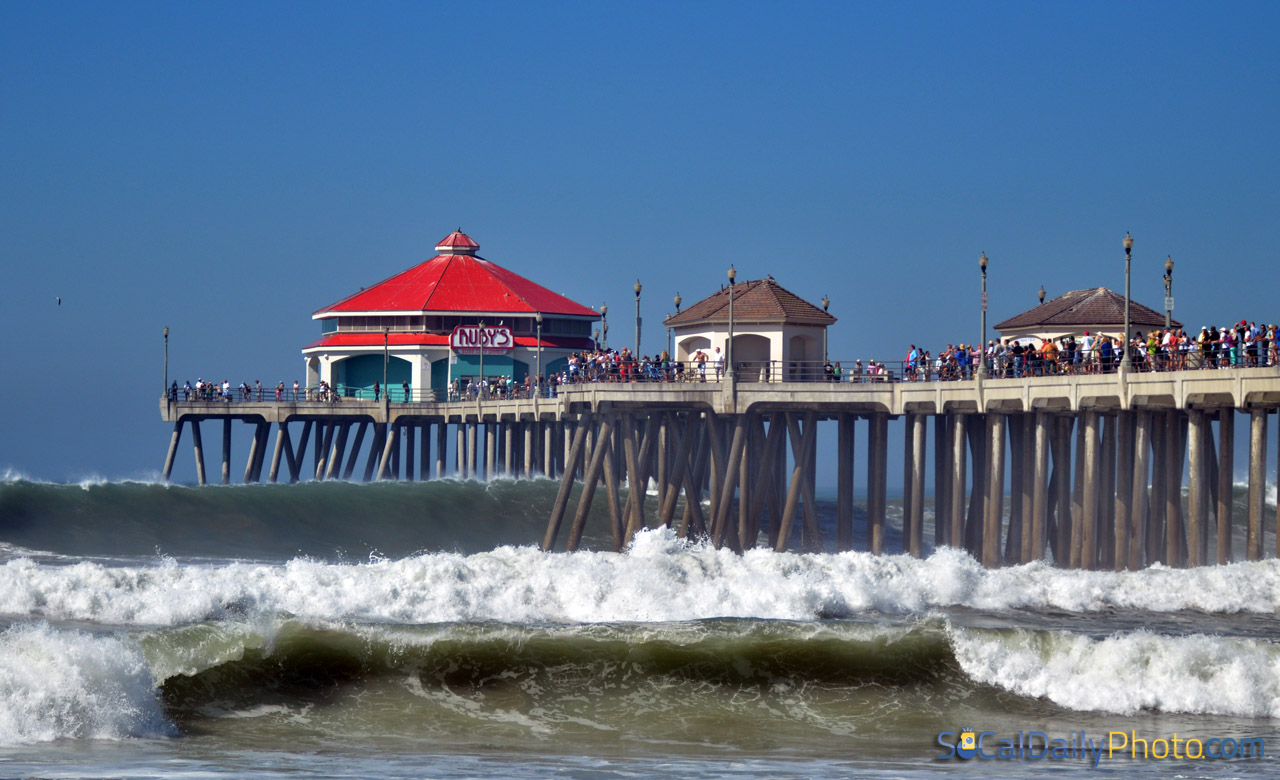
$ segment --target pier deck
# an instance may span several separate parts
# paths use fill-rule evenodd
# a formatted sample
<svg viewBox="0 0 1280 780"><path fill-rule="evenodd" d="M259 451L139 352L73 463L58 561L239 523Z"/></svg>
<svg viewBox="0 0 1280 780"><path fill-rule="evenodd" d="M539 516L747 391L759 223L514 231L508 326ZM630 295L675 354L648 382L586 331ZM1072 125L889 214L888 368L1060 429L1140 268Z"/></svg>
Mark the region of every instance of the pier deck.
<svg viewBox="0 0 1280 780"><path fill-rule="evenodd" d="M261 481L272 425L277 435L267 479L275 482L283 465L291 479L352 479L367 431L373 431L362 478L484 478L501 474L558 477L562 481L542 545L556 548L575 481L584 483L565 546L576 549L598 484L605 486L616 548L622 548L641 527L660 523L738 550L754 546L823 548L813 490L819 423L834 422L837 428L837 548L851 547L856 430L865 427L867 536L870 552L883 553L889 421L903 420L904 551L918 555L922 548L926 455L933 438L934 543L965 547L989 567L1051 556L1058 565L1134 569L1153 563L1188 565L1231 560L1231 502L1234 414L1238 410L1250 416L1249 501L1245 529L1247 558L1261 558L1268 416L1280 406L1280 367L941 381L622 383L567 385L553 398L413 403L381 401L160 401L161 416L175 425L163 475L168 479L184 426L190 426L199 482L206 482L199 424L217 419L223 424L222 482L230 482L231 421L240 420L254 427L244 480ZM646 509L644 491L619 492L622 484L648 484L657 484L657 506ZM312 441L314 470L302 471L308 441ZM1184 474L1189 488L1185 510L1181 493ZM302 425L296 448L289 427ZM445 463L451 440L454 465Z"/></svg>

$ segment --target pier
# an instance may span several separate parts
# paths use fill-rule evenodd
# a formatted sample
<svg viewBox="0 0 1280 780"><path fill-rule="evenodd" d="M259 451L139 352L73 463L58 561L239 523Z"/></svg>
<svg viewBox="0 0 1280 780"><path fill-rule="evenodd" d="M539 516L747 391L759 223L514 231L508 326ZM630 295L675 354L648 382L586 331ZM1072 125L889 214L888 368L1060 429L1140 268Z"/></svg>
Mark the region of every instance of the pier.
<svg viewBox="0 0 1280 780"><path fill-rule="evenodd" d="M243 482L315 479L408 480L544 476L561 480L542 541L544 550L578 550L593 502L606 502L614 549L622 549L641 528L663 525L737 551L760 546L824 550L814 489L819 458L834 458L837 478L836 550L853 549L855 487L864 494L867 552L923 554L926 479L931 466L935 494L933 544L966 548L988 568L1051 558L1059 566L1088 569L1138 569L1155 563L1183 566L1230 562L1233 522L1244 521L1247 559L1262 559L1268 419L1280 406L1280 367L914 382L727 381L699 383L600 383L567 385L553 398L412 403L387 400L209 402L160 400L162 418L174 426L163 474L168 480L185 430L189 430L199 483L208 483L200 427L210 420L222 424L221 483L231 482L232 421L250 427ZM896 435L903 443L903 549L886 549L888 442ZM1249 417L1247 517L1232 517L1234 432L1236 413ZM818 451L818 430L835 425L836 452ZM657 497L622 487L654 484Z"/></svg>

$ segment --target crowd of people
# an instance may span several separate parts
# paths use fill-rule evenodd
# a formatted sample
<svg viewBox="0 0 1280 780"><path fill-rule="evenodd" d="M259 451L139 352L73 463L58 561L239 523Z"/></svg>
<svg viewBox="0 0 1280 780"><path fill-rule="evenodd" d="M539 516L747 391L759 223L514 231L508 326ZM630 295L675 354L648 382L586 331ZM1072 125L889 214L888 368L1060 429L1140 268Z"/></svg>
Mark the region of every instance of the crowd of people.
<svg viewBox="0 0 1280 780"><path fill-rule="evenodd" d="M177 401L180 395L183 401L197 401L204 402L259 401L270 400L273 396L275 401L301 400L305 392L295 380L290 390L282 380L274 388L264 387L258 379L251 386L246 380L233 388L229 380L225 379L220 383L216 381L207 381L199 377L194 385L188 379L180 389L175 379L166 392L170 401Z"/></svg>
<svg viewBox="0 0 1280 780"><path fill-rule="evenodd" d="M971 378L984 357L989 376L1005 378L1032 376L1110 373L1117 370L1124 356L1120 338L1086 331L1082 337L1071 335L1048 339L1035 338L992 340L982 349L970 344L949 344L935 356L911 344L903 363L903 378L908 381L927 381ZM1204 326L1194 337L1181 328L1159 329L1134 333L1129 345L1129 360L1134 371L1169 371L1240 367L1258 367L1279 365L1277 326L1241 320L1233 326L1214 327Z"/></svg>

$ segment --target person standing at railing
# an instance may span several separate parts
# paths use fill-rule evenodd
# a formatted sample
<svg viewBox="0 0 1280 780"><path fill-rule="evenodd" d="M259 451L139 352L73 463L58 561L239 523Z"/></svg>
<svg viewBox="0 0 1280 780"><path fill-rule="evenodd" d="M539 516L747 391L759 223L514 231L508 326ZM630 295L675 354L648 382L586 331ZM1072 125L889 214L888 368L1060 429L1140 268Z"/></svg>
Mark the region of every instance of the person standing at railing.
<svg viewBox="0 0 1280 780"><path fill-rule="evenodd" d="M714 348L714 355L712 359L714 366L714 372L716 381L720 381L723 375L724 363L724 358L719 347Z"/></svg>
<svg viewBox="0 0 1280 780"><path fill-rule="evenodd" d="M410 401L410 386L408 381L404 380L402 383L402 390L403 394L402 399L406 403Z"/></svg>

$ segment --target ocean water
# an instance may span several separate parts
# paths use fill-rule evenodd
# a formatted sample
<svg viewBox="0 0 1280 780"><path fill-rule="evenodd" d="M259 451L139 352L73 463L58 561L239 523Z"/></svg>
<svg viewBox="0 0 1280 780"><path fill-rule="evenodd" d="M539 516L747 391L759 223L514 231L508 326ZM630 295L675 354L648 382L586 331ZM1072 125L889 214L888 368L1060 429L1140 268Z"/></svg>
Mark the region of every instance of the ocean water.
<svg viewBox="0 0 1280 780"><path fill-rule="evenodd" d="M1042 563L986 571L963 551L943 547L918 560L903 555L734 553L679 539L666 530L643 531L626 552L542 553L536 549L557 486L548 480L357 485L340 483L199 488L141 483L48 484L12 477L0 482L0 777L350 777L679 778L902 777L979 772L1034 778L1081 770L1154 777L1266 777L1275 774L1280 745L1280 561L1121 573L1064 571ZM948 757L962 729L982 735L984 757ZM608 540L607 516L592 514L587 541L601 547ZM1146 759L1119 745L1120 735L1149 742ZM1187 758L1198 750L1263 753L1225 758Z"/></svg>

